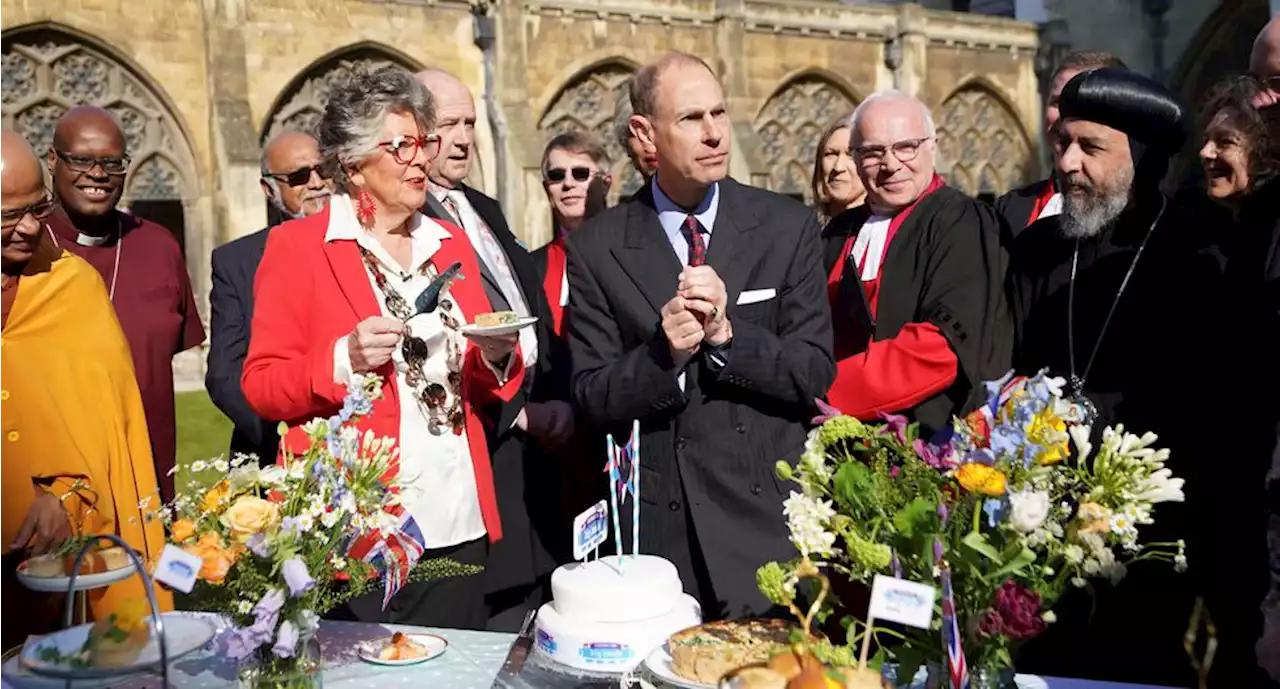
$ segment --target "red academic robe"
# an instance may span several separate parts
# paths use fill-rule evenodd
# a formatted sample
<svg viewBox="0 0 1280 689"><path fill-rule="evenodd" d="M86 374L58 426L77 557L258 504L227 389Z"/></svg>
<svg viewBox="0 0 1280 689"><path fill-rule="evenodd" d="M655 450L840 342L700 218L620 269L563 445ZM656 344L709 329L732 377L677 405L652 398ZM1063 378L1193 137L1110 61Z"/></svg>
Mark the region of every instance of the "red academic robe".
<svg viewBox="0 0 1280 689"><path fill-rule="evenodd" d="M882 413L904 413L932 429L940 428L986 380L1000 377L1008 365L1007 336L1011 327L1001 289L1004 262L999 252L999 223L989 209L947 187L937 176L917 202L897 213L890 222L877 275L861 283L875 322L873 339L863 347L836 340L837 376L827 396L830 403L845 413L863 419L874 419ZM846 262L869 211L859 207L832 221L826 231L829 296L835 319L849 312L837 297Z"/></svg>

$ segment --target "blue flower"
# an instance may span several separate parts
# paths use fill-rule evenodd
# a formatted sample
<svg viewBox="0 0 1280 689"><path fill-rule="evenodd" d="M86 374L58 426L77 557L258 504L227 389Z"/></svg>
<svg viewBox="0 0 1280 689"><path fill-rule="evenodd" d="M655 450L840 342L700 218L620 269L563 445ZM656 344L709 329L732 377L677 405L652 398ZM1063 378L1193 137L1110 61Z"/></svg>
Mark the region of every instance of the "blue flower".
<svg viewBox="0 0 1280 689"><path fill-rule="evenodd" d="M273 654L280 658L290 658L294 656L298 638L297 630L291 621L286 620L281 625L279 629L276 642L272 650Z"/></svg>
<svg viewBox="0 0 1280 689"><path fill-rule="evenodd" d="M234 660L240 660L250 655L261 645L247 629L229 629L223 638L224 646L224 651L228 657Z"/></svg>
<svg viewBox="0 0 1280 689"><path fill-rule="evenodd" d="M308 591L317 584L310 574L303 560L295 556L282 564L282 574L289 589L291 596L296 597L300 596Z"/></svg>
<svg viewBox="0 0 1280 689"><path fill-rule="evenodd" d="M260 557L268 557L270 554L270 549L266 542L266 538L264 534L260 533L254 533L248 540L246 544L250 551Z"/></svg>
<svg viewBox="0 0 1280 689"><path fill-rule="evenodd" d="M1000 457L1020 455L1023 447L1027 442L1021 427L1013 424L999 424L992 429L990 445L991 451L996 456Z"/></svg>

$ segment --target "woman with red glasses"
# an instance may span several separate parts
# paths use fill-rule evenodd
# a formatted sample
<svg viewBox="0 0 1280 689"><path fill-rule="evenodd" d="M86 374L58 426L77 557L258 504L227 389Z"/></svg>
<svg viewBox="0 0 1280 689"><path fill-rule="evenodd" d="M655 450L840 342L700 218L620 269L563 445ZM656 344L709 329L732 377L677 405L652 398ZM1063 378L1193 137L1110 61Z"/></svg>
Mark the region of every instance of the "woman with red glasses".
<svg viewBox="0 0 1280 689"><path fill-rule="evenodd" d="M524 369L514 335L503 338L465 337L460 328L491 309L482 286L474 252L463 229L422 216L429 165L439 149L430 94L405 71L391 68L370 72L360 70L332 90L318 130L323 163L336 186L327 211L283 224L270 235L256 280L252 338L242 377L244 396L263 418L286 419L291 428L281 443L295 451L307 447L299 423L339 413L346 390L371 374L382 378L382 394L359 425L377 436L397 439L405 532L420 532L426 557L448 557L463 563L484 565L490 544L503 536L481 414L491 401L510 399L521 383ZM340 615L360 620L461 628L483 628L486 622L482 576L404 585L383 611L381 590L351 603Z"/></svg>

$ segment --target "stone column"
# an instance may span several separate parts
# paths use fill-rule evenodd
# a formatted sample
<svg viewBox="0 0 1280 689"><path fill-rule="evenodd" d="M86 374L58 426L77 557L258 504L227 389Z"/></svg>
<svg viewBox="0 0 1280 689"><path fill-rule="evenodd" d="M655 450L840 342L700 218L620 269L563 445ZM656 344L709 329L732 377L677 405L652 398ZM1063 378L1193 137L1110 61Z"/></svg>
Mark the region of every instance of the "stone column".
<svg viewBox="0 0 1280 689"><path fill-rule="evenodd" d="M211 249L219 244L261 229L266 225L266 204L260 188L260 148L249 105L246 61L244 0L203 0L206 31L208 85L211 103L209 124L214 161L212 187L215 224Z"/></svg>
<svg viewBox="0 0 1280 689"><path fill-rule="evenodd" d="M898 6L897 33L886 45L886 60L894 74L894 88L910 95L919 94L927 73L927 38L925 11L918 3L905 3Z"/></svg>
<svg viewBox="0 0 1280 689"><path fill-rule="evenodd" d="M751 184L761 184L760 168L753 159L753 152L749 147L754 140L752 116L754 112L755 100L749 97L747 73L743 59L746 32L745 23L746 3L742 0L716 0L715 5L717 20L715 27L715 57L711 66L715 69L723 87L731 123L731 151L729 174L740 182Z"/></svg>
<svg viewBox="0 0 1280 689"><path fill-rule="evenodd" d="M542 151L542 143L531 107L531 96L526 88L526 63L524 47L524 3L520 0L504 0L493 4L492 11L495 22L495 87L499 106L505 118L507 140L505 150L501 150L495 140L495 154L500 157L505 156L505 189L495 190L513 232L526 246L537 247L550 240L550 226L544 219L529 216L531 204L525 203L532 193L541 193L541 180L538 168Z"/></svg>

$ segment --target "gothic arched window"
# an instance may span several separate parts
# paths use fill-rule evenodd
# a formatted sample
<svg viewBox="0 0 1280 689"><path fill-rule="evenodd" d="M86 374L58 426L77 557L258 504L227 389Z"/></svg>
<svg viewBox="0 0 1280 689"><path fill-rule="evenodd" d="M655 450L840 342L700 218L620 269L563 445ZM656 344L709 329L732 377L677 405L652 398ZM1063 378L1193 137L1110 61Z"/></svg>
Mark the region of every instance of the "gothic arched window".
<svg viewBox="0 0 1280 689"><path fill-rule="evenodd" d="M1001 100L987 89L979 86L965 86L946 99L937 114L939 150L938 170L952 185L970 195L989 194L1000 195L1027 182L1034 166L1029 146L1017 118Z"/></svg>
<svg viewBox="0 0 1280 689"><path fill-rule="evenodd" d="M564 87L540 120L539 127L544 143L559 134L571 131L588 133L597 137L609 156L615 182L610 191L610 204L615 203L619 197L632 194L643 185L643 180L631 164L626 152L614 133L615 114L622 98L628 97L627 85L633 71L618 63L607 63L577 76Z"/></svg>
<svg viewBox="0 0 1280 689"><path fill-rule="evenodd" d="M186 246L184 202L197 198L192 149L158 90L106 50L67 33L48 27L18 31L4 35L2 50L3 80L0 89L0 107L4 125L24 136L38 155L44 156L50 150L57 121L68 109L82 104L106 108L117 117L125 136L131 165L121 203L136 214L162 223Z"/></svg>
<svg viewBox="0 0 1280 689"><path fill-rule="evenodd" d="M760 157L768 169L768 189L804 199L808 203L813 203L810 181L819 138L826 127L833 122L850 114L856 105L852 98L834 84L818 76L808 75L790 81L770 98L757 117L754 126L759 142Z"/></svg>

